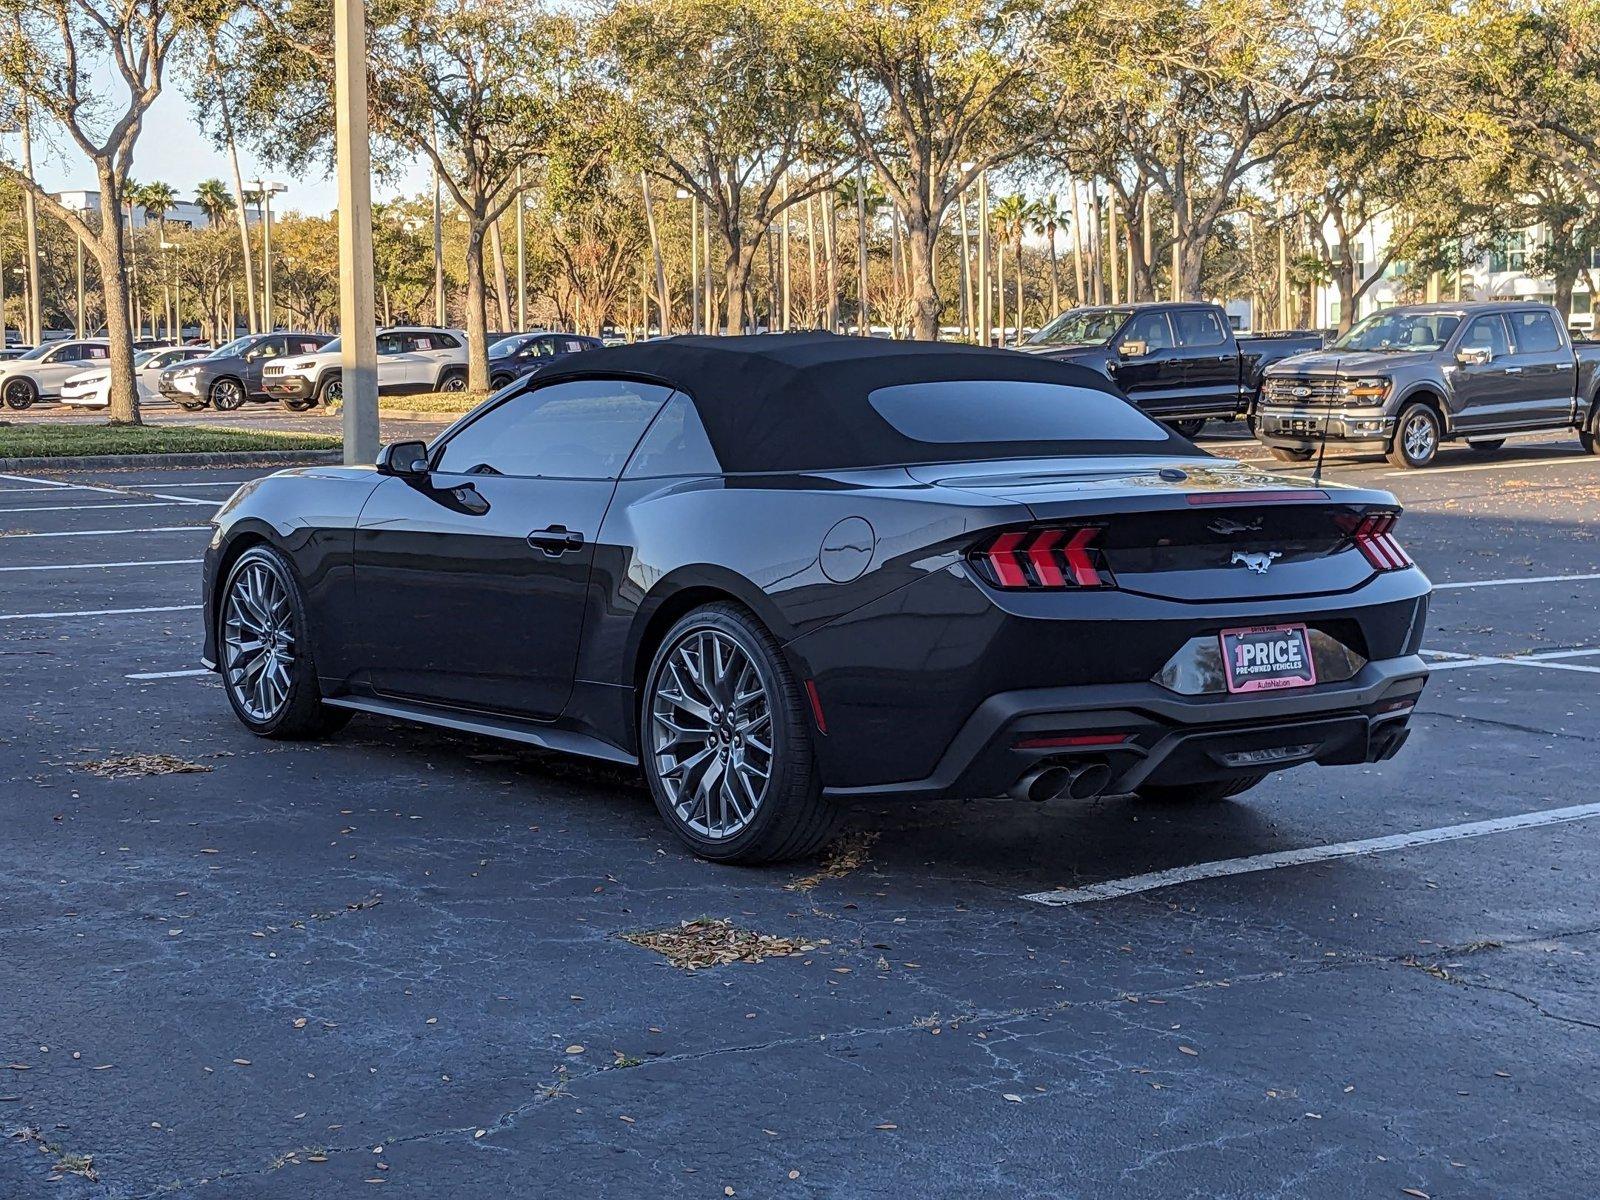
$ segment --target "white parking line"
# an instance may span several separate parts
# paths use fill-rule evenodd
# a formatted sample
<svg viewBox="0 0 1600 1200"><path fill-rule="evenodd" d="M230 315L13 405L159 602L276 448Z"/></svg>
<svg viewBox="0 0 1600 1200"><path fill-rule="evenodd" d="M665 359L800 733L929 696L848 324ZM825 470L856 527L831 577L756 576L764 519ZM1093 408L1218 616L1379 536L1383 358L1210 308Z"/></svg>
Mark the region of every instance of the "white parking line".
<svg viewBox="0 0 1600 1200"><path fill-rule="evenodd" d="M1600 817L1600 803L1592 803L1388 836L1196 864L1108 881L1079 888L1025 894L1021 899L1049 906L1067 906L1121 897L1198 881L1385 852Z"/></svg>
<svg viewBox="0 0 1600 1200"><path fill-rule="evenodd" d="M128 503L106 503L0 508L0 513L32 513L66 511L83 511L98 510L119 511L126 509L157 507L169 507L192 503L188 500L153 500Z"/></svg>
<svg viewBox="0 0 1600 1200"><path fill-rule="evenodd" d="M212 674L211 670L204 668L161 672L133 673L124 675L126 679L140 681L149 681L200 676Z"/></svg>
<svg viewBox="0 0 1600 1200"><path fill-rule="evenodd" d="M1450 661L1431 663L1430 670L1437 671L1495 665L1500 665L1569 670L1600 673L1600 668L1586 667L1557 660L1599 656L1600 649L1586 648L1510 655L1483 655L1475 656L1426 650L1422 653L1450 659Z"/></svg>
<svg viewBox="0 0 1600 1200"><path fill-rule="evenodd" d="M38 619L70 618L189 611L197 610L202 607L197 604L99 610L83 610L5 614L0 614L0 621Z"/></svg>
<svg viewBox="0 0 1600 1200"><path fill-rule="evenodd" d="M102 536L194 531L199 532L209 531L210 526L205 524L189 524L176 526L142 528L138 529L109 529L66 531L28 532L12 532L0 531L0 540L15 538L42 538Z"/></svg>
<svg viewBox="0 0 1600 1200"><path fill-rule="evenodd" d="M1577 581L1590 581L1600 579L1600 572L1580 574L1504 578L1446 583L1434 583L1434 590L1450 590L1505 586L1542 584Z"/></svg>
<svg viewBox="0 0 1600 1200"><path fill-rule="evenodd" d="M127 488L79 483L60 483L53 486L70 490L78 490L117 496L148 496L154 499L181 504L215 504L217 501L190 497L166 495L149 489L164 485L156 484L135 488ZM45 485L48 491L53 481L20 476L0 476L14 481ZM137 507L140 505L125 505L122 507Z"/></svg>
<svg viewBox="0 0 1600 1200"><path fill-rule="evenodd" d="M85 570L100 570L201 564L204 560L191 559L187 560L162 560L106 562L96 563L11 566L0 567L0 572L23 572Z"/></svg>
<svg viewBox="0 0 1600 1200"><path fill-rule="evenodd" d="M1421 479L1443 474L1539 467L1577 463L1600 463L1600 458L1585 454L1557 458L1533 460L1519 460L1454 467L1430 468L1423 471L1407 470L1386 472L1379 478L1404 478Z"/></svg>
<svg viewBox="0 0 1600 1200"><path fill-rule="evenodd" d="M77 485L61 482L7 474L0 474L0 479L37 485L47 488L70 489Z"/></svg>

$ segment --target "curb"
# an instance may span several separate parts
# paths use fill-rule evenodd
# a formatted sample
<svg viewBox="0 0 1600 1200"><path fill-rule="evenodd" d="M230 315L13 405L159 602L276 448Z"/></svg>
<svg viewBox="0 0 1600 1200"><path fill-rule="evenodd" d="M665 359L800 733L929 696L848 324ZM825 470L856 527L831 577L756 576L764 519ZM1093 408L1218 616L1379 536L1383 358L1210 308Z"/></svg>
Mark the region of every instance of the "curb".
<svg viewBox="0 0 1600 1200"><path fill-rule="evenodd" d="M91 456L29 457L0 459L0 471L103 469L127 469L157 467L296 466L342 463L342 450L305 450L301 451L238 451L230 452L125 454Z"/></svg>

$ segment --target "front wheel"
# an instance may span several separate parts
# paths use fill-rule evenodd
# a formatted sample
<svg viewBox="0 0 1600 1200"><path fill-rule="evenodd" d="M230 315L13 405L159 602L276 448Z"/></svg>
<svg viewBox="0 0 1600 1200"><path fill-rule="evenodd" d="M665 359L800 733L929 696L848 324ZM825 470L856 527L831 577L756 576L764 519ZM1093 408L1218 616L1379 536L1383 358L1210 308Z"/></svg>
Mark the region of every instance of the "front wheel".
<svg viewBox="0 0 1600 1200"><path fill-rule="evenodd" d="M1232 798L1256 786L1266 778L1266 773L1255 773L1229 779L1201 781L1189 784L1167 785L1142 785L1136 789L1136 794L1142 799L1159 803L1213 803Z"/></svg>
<svg viewBox="0 0 1600 1200"><path fill-rule="evenodd" d="M301 587L288 560L276 549L259 545L244 552L229 571L218 608L219 668L227 698L238 719L256 736L278 739L315 738L332 732L348 722L350 711L323 705L310 643L308 610Z"/></svg>
<svg viewBox="0 0 1600 1200"><path fill-rule="evenodd" d="M1387 460L1394 466L1410 469L1427 467L1435 461L1440 444L1441 430L1438 416L1429 405L1418 402L1407 406L1402 412L1397 423L1394 437L1386 453Z"/></svg>
<svg viewBox="0 0 1600 1200"><path fill-rule="evenodd" d="M216 382L209 391L209 399L213 408L224 412L238 410L244 403L246 398L242 385L236 380L225 378Z"/></svg>
<svg viewBox="0 0 1600 1200"><path fill-rule="evenodd" d="M37 388L30 379L20 378L7 381L4 386L3 397L5 406L18 411L24 410L32 406L40 398Z"/></svg>
<svg viewBox="0 0 1600 1200"><path fill-rule="evenodd" d="M1600 421L1593 421L1590 427L1579 431L1580 445L1584 452L1595 455L1600 455Z"/></svg>
<svg viewBox="0 0 1600 1200"><path fill-rule="evenodd" d="M1309 461L1314 457L1315 451L1303 448L1269 447L1270 451L1273 457L1279 461L1293 463L1301 463Z"/></svg>
<svg viewBox="0 0 1600 1200"><path fill-rule="evenodd" d="M1191 440L1199 434L1207 423L1205 418L1175 420L1167 422L1170 428L1182 436Z"/></svg>
<svg viewBox="0 0 1600 1200"><path fill-rule="evenodd" d="M773 638L746 610L728 602L694 609L671 628L653 656L641 703L639 739L642 764L654 801L668 827L699 856L716 862L754 864L808 856L821 848L836 824L837 811L821 793L807 705Z"/></svg>
<svg viewBox="0 0 1600 1200"><path fill-rule="evenodd" d="M334 407L341 404L343 396L342 377L338 376L332 376L323 380L317 388L317 402L324 407Z"/></svg>

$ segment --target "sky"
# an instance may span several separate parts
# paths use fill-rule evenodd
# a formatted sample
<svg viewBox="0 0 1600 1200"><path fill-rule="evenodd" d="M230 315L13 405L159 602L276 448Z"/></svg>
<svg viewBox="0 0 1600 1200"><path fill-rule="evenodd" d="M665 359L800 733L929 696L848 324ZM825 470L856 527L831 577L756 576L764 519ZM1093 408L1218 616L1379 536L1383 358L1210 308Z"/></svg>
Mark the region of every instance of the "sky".
<svg viewBox="0 0 1600 1200"><path fill-rule="evenodd" d="M196 185L207 178L219 178L232 188L231 170L226 152L215 148L196 126L181 86L172 80L146 116L143 132L135 150L132 177L139 182L160 181L170 184L184 200L192 199ZM273 200L274 212L297 210L308 215L327 215L335 208L337 191L333 177L314 174L298 177L268 168L241 146L239 163L246 182L260 177L286 183L290 190ZM87 162L65 136L58 133L35 145L35 171L41 183L51 191L92 190L97 186ZM418 165L401 178L374 184L374 199L388 199L398 194L415 195L428 189L428 173Z"/></svg>

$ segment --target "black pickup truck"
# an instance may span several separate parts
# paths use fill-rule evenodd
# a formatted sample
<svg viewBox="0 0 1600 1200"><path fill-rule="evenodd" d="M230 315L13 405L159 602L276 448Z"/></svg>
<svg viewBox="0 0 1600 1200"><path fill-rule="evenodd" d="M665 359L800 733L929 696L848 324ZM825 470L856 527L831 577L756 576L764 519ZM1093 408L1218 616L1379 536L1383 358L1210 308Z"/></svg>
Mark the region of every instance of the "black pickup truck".
<svg viewBox="0 0 1600 1200"><path fill-rule="evenodd" d="M1022 351L1090 367L1104 373L1142 410L1192 438L1209 419L1230 420L1253 412L1266 366L1291 355L1322 347L1321 333L1301 332L1236 338L1221 307L1211 303L1159 302L1071 309L1057 317L1019 347Z"/></svg>

